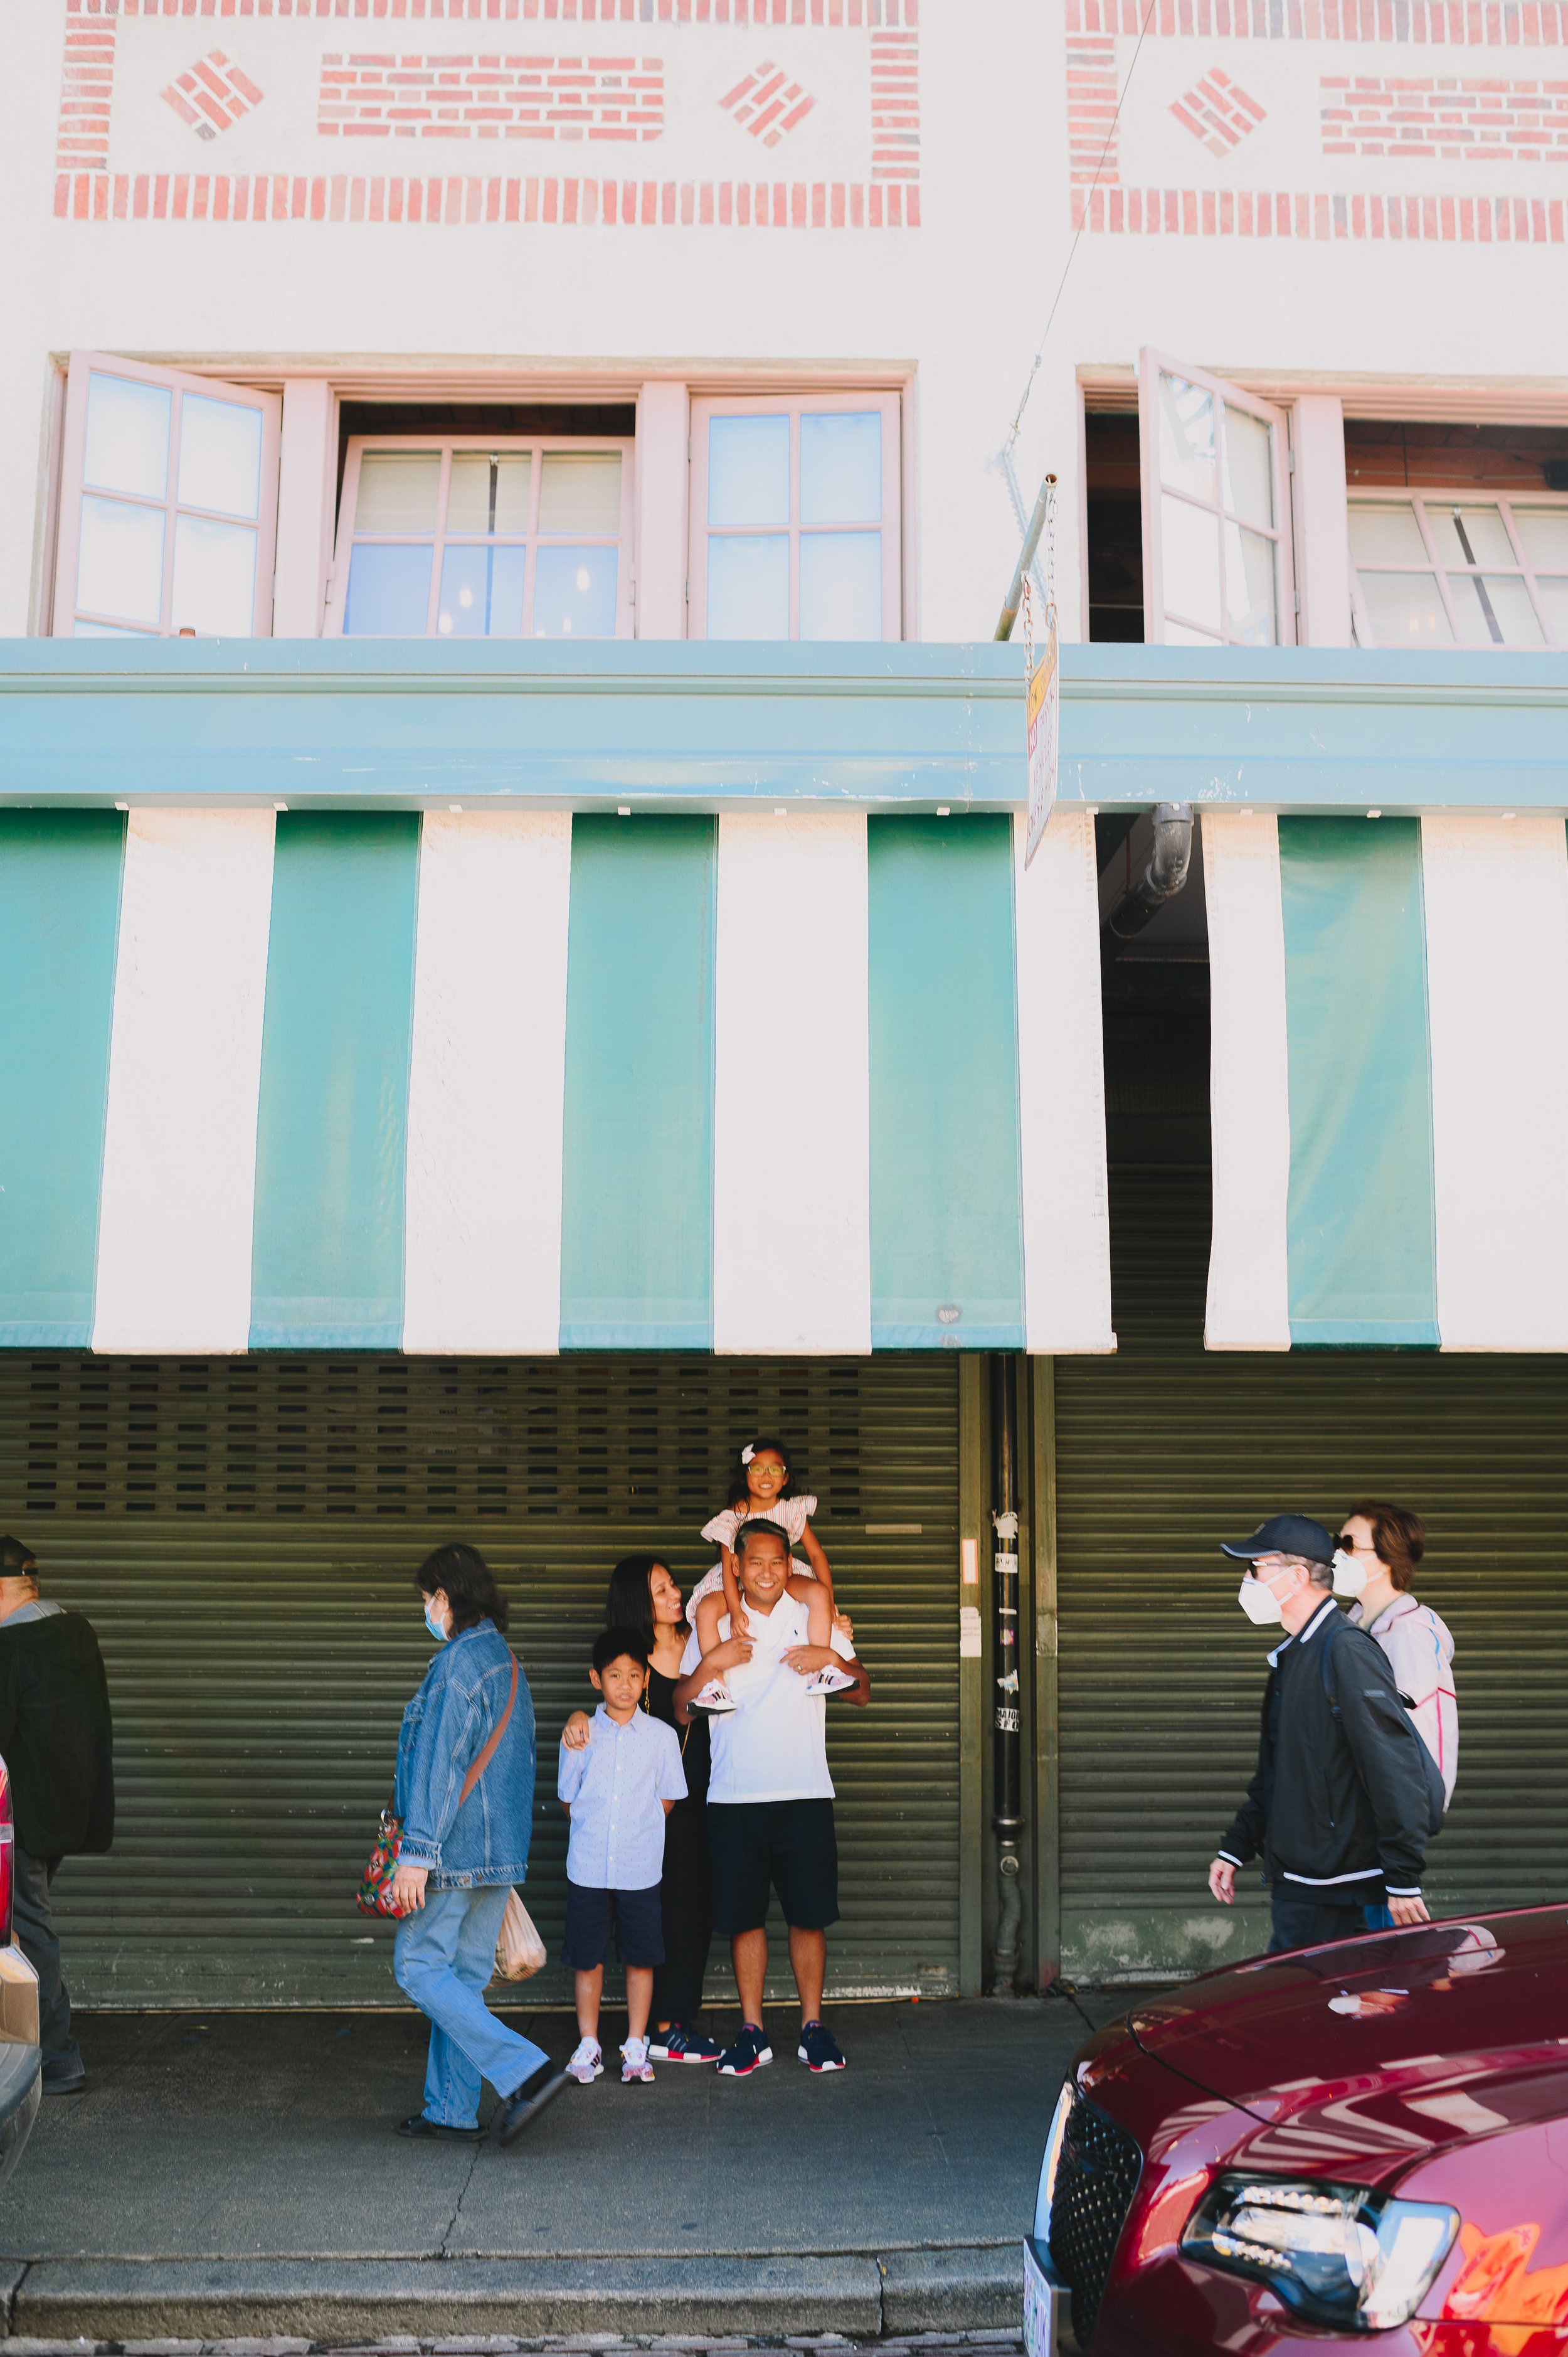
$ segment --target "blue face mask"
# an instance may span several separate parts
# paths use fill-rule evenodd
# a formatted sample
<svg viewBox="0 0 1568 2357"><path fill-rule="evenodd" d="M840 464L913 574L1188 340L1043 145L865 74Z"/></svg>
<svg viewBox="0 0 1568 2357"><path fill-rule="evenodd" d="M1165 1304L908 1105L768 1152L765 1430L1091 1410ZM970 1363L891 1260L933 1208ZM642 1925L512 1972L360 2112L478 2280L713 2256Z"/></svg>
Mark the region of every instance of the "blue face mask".
<svg viewBox="0 0 1568 2357"><path fill-rule="evenodd" d="M440 1621L433 1614L428 1602L424 1608L424 1620L431 1635L438 1643L447 1641L447 1632Z"/></svg>

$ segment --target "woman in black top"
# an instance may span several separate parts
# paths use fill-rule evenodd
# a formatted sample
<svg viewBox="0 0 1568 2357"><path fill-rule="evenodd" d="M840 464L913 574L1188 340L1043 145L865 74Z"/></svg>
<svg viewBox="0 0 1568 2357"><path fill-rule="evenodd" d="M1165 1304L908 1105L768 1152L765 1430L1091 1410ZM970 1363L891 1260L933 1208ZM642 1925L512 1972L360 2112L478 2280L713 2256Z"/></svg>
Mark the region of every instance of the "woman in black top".
<svg viewBox="0 0 1568 2357"><path fill-rule="evenodd" d="M665 1963L655 1969L650 2058L693 2063L717 2061L722 2048L697 2029L711 1939L706 1804L710 1770L709 1728L705 1717L696 1715L686 1728L676 1725L673 1699L688 1635L681 1591L665 1563L652 1555L624 1557L611 1573L607 1599L607 1625L637 1629L650 1643L650 1675L644 1707L673 1728L682 1746L687 1793L668 1813L660 1890ZM564 1732L569 1744L578 1725L585 1740L590 1721L576 1713Z"/></svg>

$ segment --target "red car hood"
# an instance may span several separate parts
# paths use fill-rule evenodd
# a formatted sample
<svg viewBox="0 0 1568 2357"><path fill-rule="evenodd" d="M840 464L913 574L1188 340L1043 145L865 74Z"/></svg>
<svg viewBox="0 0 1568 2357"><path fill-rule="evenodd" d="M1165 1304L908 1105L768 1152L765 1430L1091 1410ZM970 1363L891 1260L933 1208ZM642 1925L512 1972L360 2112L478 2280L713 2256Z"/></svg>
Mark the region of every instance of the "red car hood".
<svg viewBox="0 0 1568 2357"><path fill-rule="evenodd" d="M1204 2092L1253 2114L1266 2132L1247 2144L1251 2165L1326 2173L1354 2161L1358 2179L1391 2176L1441 2147L1510 2126L1568 2115L1568 1908L1557 1907L1424 1925L1240 1965L1133 2009L1128 2025L1143 2050Z"/></svg>

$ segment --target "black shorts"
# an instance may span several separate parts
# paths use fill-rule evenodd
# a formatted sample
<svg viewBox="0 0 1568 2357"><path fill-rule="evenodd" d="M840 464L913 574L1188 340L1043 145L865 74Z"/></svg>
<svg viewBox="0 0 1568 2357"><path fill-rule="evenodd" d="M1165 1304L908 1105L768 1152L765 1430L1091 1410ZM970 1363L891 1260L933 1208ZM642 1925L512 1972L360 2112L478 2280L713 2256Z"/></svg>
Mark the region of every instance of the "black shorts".
<svg viewBox="0 0 1568 2357"><path fill-rule="evenodd" d="M776 1889L787 1924L796 1929L824 1929L838 1920L836 1842L832 1801L816 1797L768 1802L709 1804L707 1811L713 1929L728 1936L761 1928L766 1921L770 1881Z"/></svg>
<svg viewBox="0 0 1568 2357"><path fill-rule="evenodd" d="M617 1953L624 1967L655 1967L665 1962L661 1923L660 1887L657 1884L644 1889L617 1891L576 1885L569 1879L562 1963L569 1970L593 1970L606 1961L614 1913Z"/></svg>

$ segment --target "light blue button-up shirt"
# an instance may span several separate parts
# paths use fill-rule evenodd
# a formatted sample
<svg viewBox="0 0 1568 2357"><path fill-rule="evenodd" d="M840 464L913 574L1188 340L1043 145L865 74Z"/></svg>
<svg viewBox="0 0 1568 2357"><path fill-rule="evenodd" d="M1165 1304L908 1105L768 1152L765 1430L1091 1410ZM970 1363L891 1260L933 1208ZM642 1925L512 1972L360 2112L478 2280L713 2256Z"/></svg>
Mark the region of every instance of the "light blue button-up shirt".
<svg viewBox="0 0 1568 2357"><path fill-rule="evenodd" d="M683 1799L688 1792L675 1731L639 1708L623 1727L600 1705L594 1714L588 1744L576 1751L561 1745L557 1790L571 1810L567 1878L582 1888L637 1891L656 1886L661 1879L665 1820L664 1801Z"/></svg>

